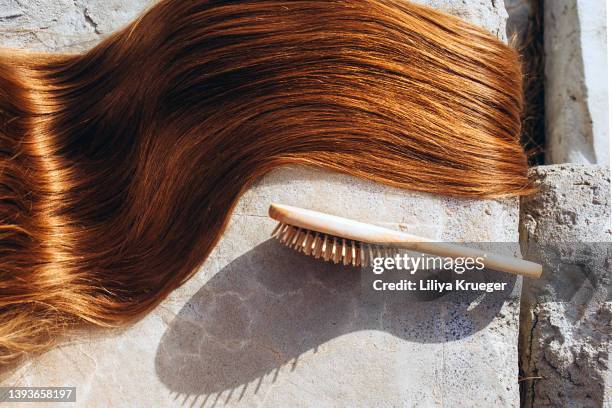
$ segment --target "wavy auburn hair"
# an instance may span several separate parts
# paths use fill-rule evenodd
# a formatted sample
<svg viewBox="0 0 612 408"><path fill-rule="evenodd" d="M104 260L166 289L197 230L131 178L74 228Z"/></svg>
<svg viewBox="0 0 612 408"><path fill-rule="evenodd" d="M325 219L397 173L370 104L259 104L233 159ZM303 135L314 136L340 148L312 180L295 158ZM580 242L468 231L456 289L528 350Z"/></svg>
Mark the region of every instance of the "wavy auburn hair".
<svg viewBox="0 0 612 408"><path fill-rule="evenodd" d="M0 364L8 364L25 353L44 351L67 331L85 324L116 327L143 316L194 273L215 246L241 193L263 174L280 165L297 164L326 168L402 188L454 196L486 198L527 194L531 190L526 177L527 161L519 140L522 100L521 75L517 53L485 31L446 14L399 0L226 0L165 0L88 52L78 55L45 55L5 50L0 53Z"/></svg>

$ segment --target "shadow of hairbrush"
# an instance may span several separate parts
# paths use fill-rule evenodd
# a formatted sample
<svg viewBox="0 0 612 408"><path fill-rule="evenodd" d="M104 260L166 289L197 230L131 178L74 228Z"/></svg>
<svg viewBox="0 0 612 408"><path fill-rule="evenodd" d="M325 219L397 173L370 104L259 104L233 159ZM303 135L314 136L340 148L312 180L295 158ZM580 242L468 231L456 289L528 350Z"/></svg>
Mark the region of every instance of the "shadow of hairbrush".
<svg viewBox="0 0 612 408"><path fill-rule="evenodd" d="M440 343L458 340L472 335L487 326L511 296L516 280L516 276L487 271L479 272L499 281L508 283L504 292L489 293L452 291L435 296L410 295L381 297L365 296L360 269L331 264L306 256L268 240L237 258L222 269L187 302L170 324L158 347L155 363L158 377L173 392L186 397L196 395L220 395L229 389L226 401L233 396L240 399L250 386L256 394L264 377L272 375L274 381L281 368L295 369L301 356L308 352L316 353L320 346L343 335L364 331L380 331L412 343ZM479 280L475 273L472 279Z"/></svg>

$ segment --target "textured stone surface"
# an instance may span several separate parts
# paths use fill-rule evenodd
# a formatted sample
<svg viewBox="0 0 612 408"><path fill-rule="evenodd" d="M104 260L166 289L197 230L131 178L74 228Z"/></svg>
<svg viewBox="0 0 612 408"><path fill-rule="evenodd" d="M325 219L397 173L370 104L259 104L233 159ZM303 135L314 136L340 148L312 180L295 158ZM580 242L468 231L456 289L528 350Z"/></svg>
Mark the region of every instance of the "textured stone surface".
<svg viewBox="0 0 612 408"><path fill-rule="evenodd" d="M610 356L612 352L612 300L611 296L612 260L612 231L610 227L610 173L608 168L594 166L557 165L535 168L531 175L541 190L538 194L523 201L521 212L521 230L527 249L533 259L540 259L546 266L542 279L525 281L522 296L520 349L522 370L525 377L541 377L524 381L524 399L527 407L552 406L577 407L591 407L612 406L612 377L610 373Z"/></svg>
<svg viewBox="0 0 612 408"><path fill-rule="evenodd" d="M503 0L472 0L468 1L462 0L411 0L414 3L427 5L462 18L487 29L493 34L502 39L506 40L506 23L508 16Z"/></svg>
<svg viewBox="0 0 612 408"><path fill-rule="evenodd" d="M76 386L79 406L125 406L136 407L163 406L394 406L517 406L519 397L516 379L520 279L499 274L510 285L501 293L453 293L425 298L417 296L374 302L361 296L359 273L319 262L286 249L267 239L274 224L266 215L269 202L276 201L352 217L449 241L516 241L518 237L518 200L486 201L459 200L406 192L335 174L301 168L281 169L265 177L242 198L220 243L196 276L175 292L152 313L131 328L113 333L86 333L5 375L1 385ZM86 49L144 7L147 1L0 0L0 40L4 45L58 51ZM458 0L419 0L480 24L504 38L506 13L501 0L481 0L469 3Z"/></svg>
<svg viewBox="0 0 612 408"><path fill-rule="evenodd" d="M544 36L546 55L545 71L546 81L547 164L564 163L594 164L609 165L609 136L608 91L606 40L606 9L605 2L600 0L545 0L544 13Z"/></svg>
<svg viewBox="0 0 612 408"><path fill-rule="evenodd" d="M0 38L3 46L41 50L64 51L74 51L86 49L98 42L101 37L126 24L136 15L150 4L149 0L5 0L0 0Z"/></svg>

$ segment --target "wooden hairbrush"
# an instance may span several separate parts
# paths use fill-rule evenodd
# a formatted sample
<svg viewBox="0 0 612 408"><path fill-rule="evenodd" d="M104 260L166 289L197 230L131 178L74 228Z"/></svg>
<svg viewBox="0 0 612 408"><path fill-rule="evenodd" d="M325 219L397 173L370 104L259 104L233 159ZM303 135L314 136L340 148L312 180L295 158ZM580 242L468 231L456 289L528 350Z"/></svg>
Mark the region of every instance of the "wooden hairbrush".
<svg viewBox="0 0 612 408"><path fill-rule="evenodd" d="M510 256L504 256L454 244L438 242L410 234L349 219L305 209L279 204L271 204L269 208L269 216L279 222L271 235L285 245L317 259L358 267L369 266L374 257L393 256L393 250L398 248L443 257L462 257L481 258L485 268L538 279L542 272L542 265Z"/></svg>

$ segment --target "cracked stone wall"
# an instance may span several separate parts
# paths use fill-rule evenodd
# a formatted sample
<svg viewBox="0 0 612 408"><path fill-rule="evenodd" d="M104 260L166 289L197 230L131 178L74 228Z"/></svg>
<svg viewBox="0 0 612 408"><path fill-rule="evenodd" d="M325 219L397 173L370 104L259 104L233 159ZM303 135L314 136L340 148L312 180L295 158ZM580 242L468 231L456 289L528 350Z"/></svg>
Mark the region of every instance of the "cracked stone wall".
<svg viewBox="0 0 612 408"><path fill-rule="evenodd" d="M612 312L612 230L610 226L610 172L609 167L570 165L539 166L532 170L531 176L540 190L538 194L523 200L521 207L521 233L526 252L546 265L542 279L525 281L522 294L520 347L522 375L527 378L524 383L523 398L526 407L552 406L557 407L612 407L612 376L610 371Z"/></svg>
<svg viewBox="0 0 612 408"><path fill-rule="evenodd" d="M4 375L2 385L76 386L79 406L246 406L397 406L516 407L520 401L516 374L520 279L498 273L508 284L507 291L489 294L449 293L442 296L416 297L370 302L361 297L359 273L319 262L284 249L267 238L274 224L266 215L269 202L276 201L345 215L443 240L490 241L512 242L518 239L518 200L459 200L401 191L345 176L302 168L285 168L266 176L243 196L220 243L198 273L151 314L132 327L115 333L87 333ZM62 52L87 49L149 5L145 0L0 0L0 43L6 46ZM506 14L502 0L419 0L487 27L492 32L504 39Z"/></svg>

